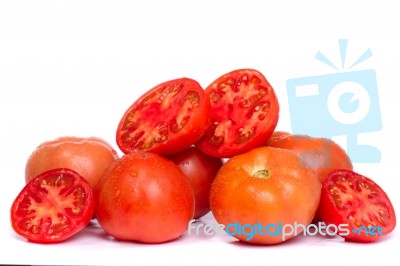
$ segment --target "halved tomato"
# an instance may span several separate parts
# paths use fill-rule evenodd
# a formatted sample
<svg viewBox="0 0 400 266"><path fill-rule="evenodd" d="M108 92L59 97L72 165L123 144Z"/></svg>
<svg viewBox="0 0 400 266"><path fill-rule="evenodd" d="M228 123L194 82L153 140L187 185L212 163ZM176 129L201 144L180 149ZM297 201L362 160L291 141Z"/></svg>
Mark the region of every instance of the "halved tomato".
<svg viewBox="0 0 400 266"><path fill-rule="evenodd" d="M265 143L265 140L269 138L277 125L279 113L279 104L273 89L265 77L259 71L251 69L239 69L226 74L220 77L209 85L205 91L207 98L210 100L212 109L212 124L207 130L204 136L196 145L203 152L209 155L222 158L229 157L248 151Z"/></svg>
<svg viewBox="0 0 400 266"><path fill-rule="evenodd" d="M349 170L340 169L332 172L327 176L323 183L319 210L322 220L328 224L333 224L337 226L344 224L348 225L349 234L343 236L347 241L364 242L371 242L381 238L393 231L396 225L396 218L393 206L386 193L374 182L371 179Z"/></svg>
<svg viewBox="0 0 400 266"><path fill-rule="evenodd" d="M119 147L123 152L127 154L133 151L142 150L164 155L173 154L187 148L199 140L211 122L211 109L209 101L204 96L204 92L199 83L194 80L186 78L181 78L162 83L149 90L130 106L122 118L118 126L116 139Z"/></svg>
<svg viewBox="0 0 400 266"><path fill-rule="evenodd" d="M89 183L75 171L64 168L59 168L42 173L30 181L22 190L15 200L11 208L11 224L15 232L33 242L44 243L53 243L63 241L75 234L86 226L93 216L94 210L94 193Z"/></svg>

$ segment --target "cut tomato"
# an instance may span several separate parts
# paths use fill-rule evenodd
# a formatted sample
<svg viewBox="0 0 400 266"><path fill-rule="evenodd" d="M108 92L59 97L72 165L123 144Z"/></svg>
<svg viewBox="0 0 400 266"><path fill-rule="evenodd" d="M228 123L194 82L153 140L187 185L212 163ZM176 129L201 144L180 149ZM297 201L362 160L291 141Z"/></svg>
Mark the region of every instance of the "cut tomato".
<svg viewBox="0 0 400 266"><path fill-rule="evenodd" d="M44 243L53 243L62 241L70 237L85 227L93 216L94 210L94 196L93 191L89 183L75 171L64 168L60 168L44 172L30 181L23 189L17 197L14 202L11 209L11 223L15 232L33 242Z"/></svg>
<svg viewBox="0 0 400 266"><path fill-rule="evenodd" d="M348 241L363 242L369 242L374 241L390 233L395 228L396 220L394 209L386 193L375 183L370 179L366 177L349 170L342 169L331 172L325 180L323 184L320 205L319 209L322 220L327 224L333 224L337 226L344 224L348 224L348 234L341 235Z"/></svg>
<svg viewBox="0 0 400 266"><path fill-rule="evenodd" d="M220 77L205 89L206 96L211 101L212 115L212 123L201 140L195 145L203 152L209 155L222 158L229 157L248 151L253 148L260 146L271 136L278 122L279 110L279 104L273 89L264 76L256 70L250 69L239 69L226 74Z"/></svg>
<svg viewBox="0 0 400 266"><path fill-rule="evenodd" d="M171 154L184 150L199 140L211 122L211 107L209 102L204 98L204 91L197 81L186 78L181 78L161 83L147 92L131 105L125 113L119 124L117 131L117 143L120 149L126 154L135 151L142 150L164 155Z"/></svg>

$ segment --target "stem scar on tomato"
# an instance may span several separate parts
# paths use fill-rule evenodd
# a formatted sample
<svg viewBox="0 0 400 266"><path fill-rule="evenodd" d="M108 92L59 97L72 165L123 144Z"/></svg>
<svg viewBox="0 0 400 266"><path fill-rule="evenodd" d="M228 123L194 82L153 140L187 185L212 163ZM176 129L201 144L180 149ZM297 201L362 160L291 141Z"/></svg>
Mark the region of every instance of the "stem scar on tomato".
<svg viewBox="0 0 400 266"><path fill-rule="evenodd" d="M253 175L255 178L262 178L266 179L269 178L269 174L268 170L264 169L256 171Z"/></svg>

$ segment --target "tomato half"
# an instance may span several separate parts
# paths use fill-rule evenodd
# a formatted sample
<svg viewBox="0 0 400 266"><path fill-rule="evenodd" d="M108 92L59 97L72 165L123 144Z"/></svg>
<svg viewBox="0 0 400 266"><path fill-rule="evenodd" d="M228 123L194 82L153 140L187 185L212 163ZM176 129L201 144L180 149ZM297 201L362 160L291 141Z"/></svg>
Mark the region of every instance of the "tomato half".
<svg viewBox="0 0 400 266"><path fill-rule="evenodd" d="M321 185L312 169L306 167L301 158L293 151L269 147L261 147L231 158L221 167L212 185L210 193L210 202L211 210L218 223L225 225L230 234L232 225L239 225L244 231L238 230L233 236L244 242L256 244L275 244L294 237L295 233L290 234L284 230L287 234L284 239L283 233L279 233L279 227L285 225L295 226L295 223L308 226L312 220L319 204ZM300 227L296 234L303 232ZM260 230L255 233L255 229Z"/></svg>
<svg viewBox="0 0 400 266"><path fill-rule="evenodd" d="M348 224L349 235L342 235L347 241L364 242L370 242L382 238L394 230L396 223L396 218L393 206L390 200L384 191L374 182L368 178L352 171L346 170L335 170L328 175L323 184L319 211L322 219L327 224L333 224L337 226L341 224Z"/></svg>
<svg viewBox="0 0 400 266"><path fill-rule="evenodd" d="M11 209L11 224L15 232L33 242L44 243L53 243L63 241L75 234L86 226L92 217L94 212L94 194L90 185L86 180L73 170L60 168L44 172L33 179L27 184L19 194L13 203Z"/></svg>
<svg viewBox="0 0 400 266"><path fill-rule="evenodd" d="M204 92L199 83L194 80L186 78L181 78L162 83L149 90L130 106L122 118L119 124L116 137L119 148L126 154L135 151L142 150L164 155L171 154L181 151L195 143L202 135L211 122L211 109L209 101L205 99Z"/></svg>
<svg viewBox="0 0 400 266"><path fill-rule="evenodd" d="M187 229L188 223L193 217L195 204L193 192L187 178L173 162L155 154L144 152L134 152L117 159L105 172L100 187L96 210L97 219L102 228L110 235L120 240L135 241L147 243L159 243L168 241L178 238Z"/></svg>
<svg viewBox="0 0 400 266"><path fill-rule="evenodd" d="M220 77L209 85L205 91L207 98L210 100L212 109L212 121L211 125L207 130L204 136L196 145L203 152L209 155L222 158L229 157L248 151L253 148L260 146L268 139L273 132L278 122L279 110L279 104L273 89L267 80L261 73L256 70L250 69L239 69L226 74Z"/></svg>
<svg viewBox="0 0 400 266"><path fill-rule="evenodd" d="M201 152L195 147L191 147L181 152L173 155L168 158L174 162L182 171L186 175L193 190L195 198L195 211L194 218L196 219L202 217L210 211L209 202L209 194L212 182L215 178L218 171L223 164L222 159L209 156Z"/></svg>
<svg viewBox="0 0 400 266"><path fill-rule="evenodd" d="M308 166L312 168L321 182L322 182L330 172L336 169L345 169L352 170L353 168L352 162L346 152L336 143L330 139L322 138L316 138L305 135L293 135L289 133L276 131L267 141L267 146L292 150L299 154L301 156Z"/></svg>

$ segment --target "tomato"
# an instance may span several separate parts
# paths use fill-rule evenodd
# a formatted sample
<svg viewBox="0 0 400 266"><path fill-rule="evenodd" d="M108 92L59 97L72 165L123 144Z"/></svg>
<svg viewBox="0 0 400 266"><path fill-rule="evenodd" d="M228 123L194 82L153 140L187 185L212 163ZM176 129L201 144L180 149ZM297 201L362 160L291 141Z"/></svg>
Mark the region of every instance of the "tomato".
<svg viewBox="0 0 400 266"><path fill-rule="evenodd" d="M160 243L178 238L187 229L188 223L193 217L194 211L194 195L187 178L173 162L155 154L144 152L135 152L125 155L111 164L104 174L100 187L96 209L97 220L101 226L107 233L116 238L122 240L135 241L147 243Z"/></svg>
<svg viewBox="0 0 400 266"><path fill-rule="evenodd" d="M212 182L215 178L218 171L223 163L221 159L209 156L201 152L195 147L191 147L177 154L170 156L169 159L173 161L182 171L186 175L193 190L195 198L195 211L194 218L196 219L202 217L210 211L209 202L209 194Z"/></svg>
<svg viewBox="0 0 400 266"><path fill-rule="evenodd" d="M203 152L209 155L222 158L229 157L248 151L253 148L260 146L268 139L273 132L278 122L279 110L279 104L273 89L264 76L256 70L250 69L239 69L228 73L220 77L209 85L205 91L206 97L210 100L212 109L212 123L202 138L196 145Z"/></svg>
<svg viewBox="0 0 400 266"><path fill-rule="evenodd" d="M119 124L116 137L119 148L126 154L135 151L141 150L164 155L171 154L184 150L193 144L201 137L211 121L211 106L204 96L204 92L199 83L194 80L186 78L181 78L162 83L149 90L130 106L123 116Z"/></svg>
<svg viewBox="0 0 400 266"><path fill-rule="evenodd" d="M283 239L283 233L278 230L279 226L301 224L307 227L312 220L319 204L321 184L312 169L306 167L299 156L294 151L269 147L260 147L243 154L230 158L220 169L211 187L210 196L210 202L211 210L218 223L225 225L228 232L241 241L256 244L272 244L279 243L295 236L286 231L287 235ZM232 225L239 225L247 231L240 233L231 231ZM300 227L297 232L299 234L304 230ZM265 229L259 229L261 225L270 229ZM262 231L255 233L255 227Z"/></svg>
<svg viewBox="0 0 400 266"><path fill-rule="evenodd" d="M320 138L315 138L304 135L291 135L290 133L277 131L279 132L274 132L267 142L268 146L292 150L299 154L304 160L315 172L321 183L331 171L337 169L345 169L352 170L353 166L351 161L345 151L340 146L330 139Z"/></svg>
<svg viewBox="0 0 400 266"><path fill-rule="evenodd" d="M370 242L382 238L394 230L396 223L396 216L391 202L385 192L374 182L371 179L349 170L339 169L330 173L323 183L320 206L320 214L323 221L327 224L333 224L337 226L341 224L348 224L349 235L342 235L347 241L364 242Z"/></svg>
<svg viewBox="0 0 400 266"><path fill-rule="evenodd" d="M30 181L19 194L13 203L11 209L11 224L15 232L33 242L44 243L52 243L64 241L79 231L87 225L92 217L94 212L94 196L93 191L89 183L75 171L68 169L59 168L42 173Z"/></svg>
<svg viewBox="0 0 400 266"><path fill-rule="evenodd" d="M102 174L109 164L119 157L116 152L107 142L99 138L93 137L86 138L76 137L61 137L54 140L45 142L39 145L30 156L26 164L25 171L25 179L27 183L39 174L45 171L57 168L68 168L74 170L86 179L95 191L95 193Z"/></svg>

